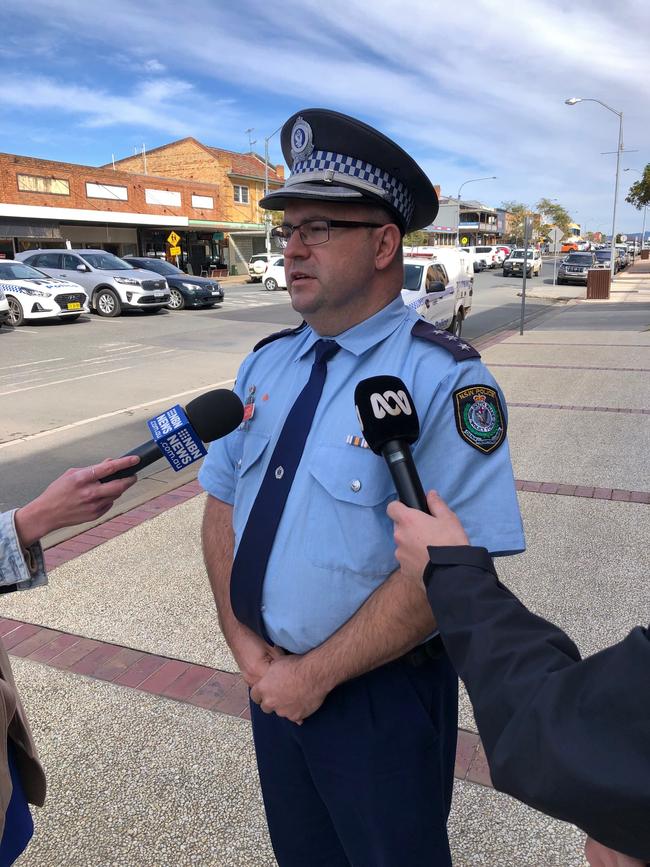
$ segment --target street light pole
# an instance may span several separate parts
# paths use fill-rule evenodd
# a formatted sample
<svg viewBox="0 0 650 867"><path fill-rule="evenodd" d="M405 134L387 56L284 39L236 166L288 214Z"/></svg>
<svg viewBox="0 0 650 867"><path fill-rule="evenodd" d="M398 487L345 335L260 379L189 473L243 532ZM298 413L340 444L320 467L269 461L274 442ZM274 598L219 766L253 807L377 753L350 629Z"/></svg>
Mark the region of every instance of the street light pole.
<svg viewBox="0 0 650 867"><path fill-rule="evenodd" d="M265 144L265 169L264 192L264 196L268 195L269 189L269 141L274 136L283 128L280 126L264 140ZM271 217L269 212L267 211L264 216L265 222L265 247L267 256L270 256L271 246L270 238L271 224Z"/></svg>
<svg viewBox="0 0 650 867"><path fill-rule="evenodd" d="M614 200L613 208L612 225L611 254L611 278L613 282L615 274L616 257L615 254L616 234L615 230L616 226L616 213L619 181L620 165L620 155L623 148L623 113L616 110L600 100L592 98L583 98L573 97L565 100L565 104L572 106L583 101L591 101L596 102L619 117L619 131L617 152L616 173Z"/></svg>
<svg viewBox="0 0 650 867"><path fill-rule="evenodd" d="M466 184L475 182L496 179L498 178L495 176L489 176L475 179L471 179L467 180L461 184L458 190L457 201L457 223L456 242L456 246L459 246L459 239L460 217L460 208L461 200L460 198L462 189Z"/></svg>

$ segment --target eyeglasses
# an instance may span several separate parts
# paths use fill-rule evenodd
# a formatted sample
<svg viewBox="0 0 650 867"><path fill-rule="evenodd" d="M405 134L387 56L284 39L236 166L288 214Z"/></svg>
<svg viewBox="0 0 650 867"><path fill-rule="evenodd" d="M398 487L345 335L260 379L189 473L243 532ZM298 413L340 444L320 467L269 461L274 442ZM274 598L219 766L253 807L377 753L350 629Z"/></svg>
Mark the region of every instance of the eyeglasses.
<svg viewBox="0 0 650 867"><path fill-rule="evenodd" d="M298 230L302 243L307 246L313 246L323 244L329 240L331 227L337 228L380 227L386 224L358 221L350 221L317 219L319 220L309 220L297 225L293 225L285 223L271 229L271 237L277 239L281 248L286 248L294 232Z"/></svg>

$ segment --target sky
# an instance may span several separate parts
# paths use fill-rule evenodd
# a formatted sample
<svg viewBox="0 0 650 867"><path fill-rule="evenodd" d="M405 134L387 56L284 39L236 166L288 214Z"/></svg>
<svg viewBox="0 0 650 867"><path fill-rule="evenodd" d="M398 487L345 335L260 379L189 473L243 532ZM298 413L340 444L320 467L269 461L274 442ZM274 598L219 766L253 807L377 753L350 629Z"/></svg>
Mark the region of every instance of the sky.
<svg viewBox="0 0 650 867"><path fill-rule="evenodd" d="M464 185L462 195L495 206L512 199L533 207L542 196L559 201L585 231L611 231L619 117L594 101L565 106L567 97L598 99L624 115L624 151L622 155L616 231L632 232L641 230L642 214L624 201L627 190L650 159L650 4L645 0L589 0L585 4L544 0L472 0L461 5L437 0L286 0L281 4L249 0L146 0L3 0L3 32L0 38L0 149L6 152L91 165L97 165L186 136L193 136L206 144L246 153L251 147L262 155L267 136L271 161L283 163L277 128L300 108L325 107L353 115L383 131L412 154L445 195L455 196L465 180L496 175L497 179Z"/></svg>

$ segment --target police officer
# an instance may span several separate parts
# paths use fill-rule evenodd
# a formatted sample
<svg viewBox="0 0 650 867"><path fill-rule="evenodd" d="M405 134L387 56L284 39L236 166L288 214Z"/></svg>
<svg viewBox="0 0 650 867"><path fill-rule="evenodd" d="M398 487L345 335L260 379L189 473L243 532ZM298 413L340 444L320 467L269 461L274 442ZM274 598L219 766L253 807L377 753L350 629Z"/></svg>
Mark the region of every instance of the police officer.
<svg viewBox="0 0 650 867"><path fill-rule="evenodd" d="M224 635L251 690L251 714L260 779L273 847L280 867L444 867L451 864L446 825L451 799L457 725L457 679L435 636L435 621L420 590L399 579L386 505L395 495L387 465L365 445L355 411L353 392L360 379L387 373L401 377L413 397L423 430L413 452L425 485L441 490L463 518L472 541L495 554L517 553L525 548L506 437L506 411L499 388L470 345L420 319L402 303L402 234L432 223L438 208L436 192L418 165L392 141L359 120L331 111L307 108L290 118L282 129L282 150L293 171L283 187L262 199L263 207L284 210L284 222L272 231L285 249L286 286L303 325L264 339L242 363L235 386L247 409L240 430L213 444L198 476L208 495L203 525L204 554Z"/></svg>

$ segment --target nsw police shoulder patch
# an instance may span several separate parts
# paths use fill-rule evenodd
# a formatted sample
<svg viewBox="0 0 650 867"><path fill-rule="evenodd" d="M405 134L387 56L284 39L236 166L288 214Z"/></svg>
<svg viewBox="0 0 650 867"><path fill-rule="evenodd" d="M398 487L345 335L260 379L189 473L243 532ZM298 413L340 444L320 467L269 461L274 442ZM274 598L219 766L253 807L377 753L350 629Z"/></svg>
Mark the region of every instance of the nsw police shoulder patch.
<svg viewBox="0 0 650 867"><path fill-rule="evenodd" d="M495 388L479 384L464 387L453 392L454 413L457 429L462 439L484 454L491 454L505 441L507 426L499 395Z"/></svg>

